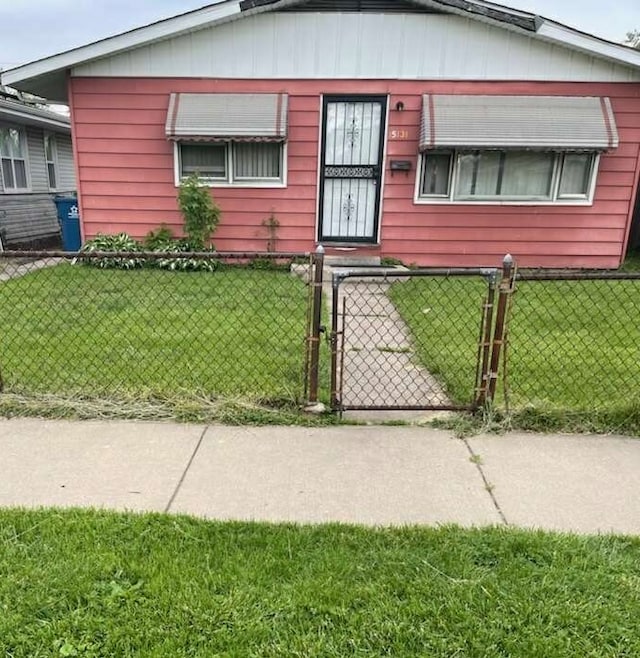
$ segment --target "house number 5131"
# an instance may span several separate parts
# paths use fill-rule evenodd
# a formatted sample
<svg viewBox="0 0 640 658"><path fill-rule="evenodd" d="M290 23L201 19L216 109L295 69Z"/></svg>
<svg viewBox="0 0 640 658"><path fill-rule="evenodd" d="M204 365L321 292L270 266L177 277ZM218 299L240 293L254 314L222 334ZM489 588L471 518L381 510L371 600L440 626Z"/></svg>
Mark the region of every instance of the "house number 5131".
<svg viewBox="0 0 640 658"><path fill-rule="evenodd" d="M391 139L398 140L409 139L409 131L404 129L396 129L391 131Z"/></svg>

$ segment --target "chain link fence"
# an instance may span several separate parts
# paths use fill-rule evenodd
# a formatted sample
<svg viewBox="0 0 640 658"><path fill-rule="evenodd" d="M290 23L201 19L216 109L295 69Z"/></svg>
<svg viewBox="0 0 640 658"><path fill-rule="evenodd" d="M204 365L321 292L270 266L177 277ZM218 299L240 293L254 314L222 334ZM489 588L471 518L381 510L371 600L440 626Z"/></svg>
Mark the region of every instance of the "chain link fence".
<svg viewBox="0 0 640 658"><path fill-rule="evenodd" d="M336 376L335 406L343 410L356 409L471 409L475 405L479 359L479 341L490 284L495 278L495 270L450 270L408 271L379 273L373 272L338 274L334 282L334 325L337 329L334 365Z"/></svg>
<svg viewBox="0 0 640 658"><path fill-rule="evenodd" d="M502 374L503 387L497 401L513 411L532 409L549 412L627 414L636 412L640 403L640 273L523 271L517 275L507 326L507 345Z"/></svg>
<svg viewBox="0 0 640 658"><path fill-rule="evenodd" d="M477 409L489 400L494 407L511 412L603 418L638 418L640 428L640 272L516 271L511 265L500 275L500 271L436 270L338 275L334 288L335 366L334 409Z"/></svg>
<svg viewBox="0 0 640 658"><path fill-rule="evenodd" d="M305 402L331 402L332 409L477 409L487 399L507 411L636 417L640 428L640 273L553 271L500 272L494 269L434 270L334 271L332 283L319 256L311 278L309 254L69 254L46 252L0 252L0 372L5 409L8 396L121 401L164 399L186 407L216 400L235 400L276 409L296 409ZM301 275L291 274L292 262Z"/></svg>
<svg viewBox="0 0 640 658"><path fill-rule="evenodd" d="M96 399L178 398L185 403L222 398L242 400L277 407L298 405L302 400L308 317L308 287L302 278L290 274L293 259L308 263L307 254L172 254L142 253L120 254L66 254L6 252L0 255L0 365L4 393L27 396L43 394Z"/></svg>

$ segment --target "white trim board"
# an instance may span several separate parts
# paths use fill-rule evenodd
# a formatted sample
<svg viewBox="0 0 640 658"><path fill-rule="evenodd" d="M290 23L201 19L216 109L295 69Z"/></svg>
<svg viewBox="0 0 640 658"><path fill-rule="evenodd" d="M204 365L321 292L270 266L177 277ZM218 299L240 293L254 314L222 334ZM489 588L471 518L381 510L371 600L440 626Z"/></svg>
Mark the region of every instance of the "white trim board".
<svg viewBox="0 0 640 658"><path fill-rule="evenodd" d="M66 79L66 72L87 64L190 33L257 15L270 13L274 16L302 16L302 13L275 13L278 9L295 6L297 0L283 0L242 11L240 0L226 0L205 6L201 9L158 22L78 48L11 69L1 74L2 83L21 89L36 91L45 89L56 96L55 100L65 100L66 88L61 82ZM451 16L463 16L470 21L501 28L506 31L560 46L629 69L629 79L634 80L633 72L640 72L640 51L587 34L541 17L477 0L469 0L474 9L459 8L449 0L418 0L426 6L439 8ZM525 29L517 20L513 23L495 18L489 8L505 16L524 19L530 22L531 28ZM413 20L420 14L412 14L408 18ZM332 14L344 17L350 14ZM395 14L384 14L390 17Z"/></svg>

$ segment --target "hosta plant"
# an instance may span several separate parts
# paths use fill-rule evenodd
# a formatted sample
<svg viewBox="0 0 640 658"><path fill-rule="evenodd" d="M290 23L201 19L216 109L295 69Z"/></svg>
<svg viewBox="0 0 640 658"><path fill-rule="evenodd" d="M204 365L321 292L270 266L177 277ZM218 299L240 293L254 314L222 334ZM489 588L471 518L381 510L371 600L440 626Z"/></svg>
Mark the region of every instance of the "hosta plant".
<svg viewBox="0 0 640 658"><path fill-rule="evenodd" d="M139 243L125 232L115 235L104 235L100 234L93 239L86 242L81 251L85 253L108 252L124 252L133 254L141 251L141 247ZM133 255L126 257L111 257L107 256L99 258L83 259L84 263L91 266L106 269L111 268L128 270L142 267L144 260Z"/></svg>
<svg viewBox="0 0 640 658"><path fill-rule="evenodd" d="M214 259L198 259L186 257L171 257L172 254L179 254L194 251L189 241L185 239L181 239L157 248L155 253L166 253L168 257L159 259L154 263L158 268L176 271L203 271L212 272L219 268L219 261ZM206 249L201 249L197 250L214 253L216 248L211 247Z"/></svg>

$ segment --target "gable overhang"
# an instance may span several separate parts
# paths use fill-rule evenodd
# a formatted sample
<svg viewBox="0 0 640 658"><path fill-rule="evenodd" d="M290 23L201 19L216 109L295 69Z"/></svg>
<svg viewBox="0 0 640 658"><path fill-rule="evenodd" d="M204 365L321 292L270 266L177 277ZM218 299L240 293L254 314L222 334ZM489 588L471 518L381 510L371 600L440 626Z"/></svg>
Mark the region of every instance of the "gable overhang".
<svg viewBox="0 0 640 658"><path fill-rule="evenodd" d="M49 111L22 105L19 103L0 99L0 123L5 123L17 125L33 126L56 132L71 134L70 120L62 115L58 115Z"/></svg>
<svg viewBox="0 0 640 658"><path fill-rule="evenodd" d="M98 41L17 67L3 71L0 78L3 85L30 92L48 99L67 103L67 83L68 73L73 67L194 31L204 29L227 21L240 15L240 0L227 0L183 14Z"/></svg>
<svg viewBox="0 0 640 658"><path fill-rule="evenodd" d="M197 31L261 13L293 9L298 5L304 4L306 0L226 0L164 20L2 72L0 79L3 84L63 103L67 102L67 81L70 71L75 67L191 32ZM536 15L482 0L408 0L413 4L420 7L476 20L516 32L634 69L640 70L640 51L593 36Z"/></svg>

